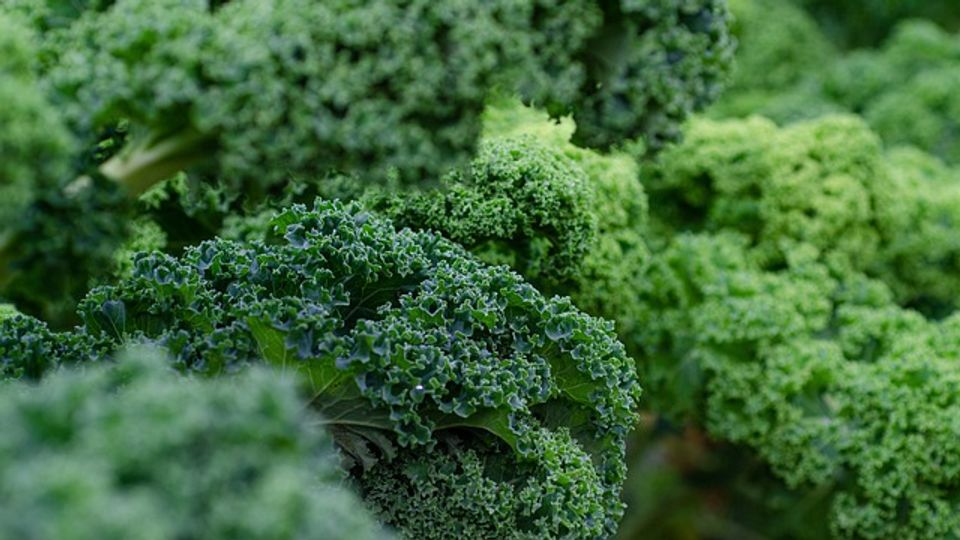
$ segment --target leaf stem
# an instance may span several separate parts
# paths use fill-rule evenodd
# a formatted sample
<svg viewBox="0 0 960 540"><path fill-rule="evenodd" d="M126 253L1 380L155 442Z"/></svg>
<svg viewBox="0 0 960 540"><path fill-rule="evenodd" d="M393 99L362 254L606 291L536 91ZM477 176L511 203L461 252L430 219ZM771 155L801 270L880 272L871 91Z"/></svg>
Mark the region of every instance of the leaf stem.
<svg viewBox="0 0 960 540"><path fill-rule="evenodd" d="M173 135L159 139L148 137L144 143L132 145L101 165L98 171L106 177L123 185L131 198L135 198L157 183L170 177L182 170L208 157L214 149L215 137L190 128Z"/></svg>

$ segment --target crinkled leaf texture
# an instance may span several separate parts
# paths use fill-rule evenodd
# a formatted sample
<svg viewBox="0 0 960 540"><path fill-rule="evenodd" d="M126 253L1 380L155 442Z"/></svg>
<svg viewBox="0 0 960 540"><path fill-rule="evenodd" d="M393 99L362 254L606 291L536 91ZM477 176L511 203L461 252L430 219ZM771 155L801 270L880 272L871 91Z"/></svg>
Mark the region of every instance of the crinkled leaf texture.
<svg viewBox="0 0 960 540"><path fill-rule="evenodd" d="M114 286L97 288L80 304L85 333L113 346L130 341L159 342L171 352L179 369L214 375L264 360L287 372L301 374L316 407L331 424L350 431L348 454L358 463L374 464L364 478L380 477L403 467L396 461L386 464L394 450L368 430L387 432L403 450L396 460L430 469L422 460L444 455L459 464L470 454L504 464L450 479L432 475L407 487L426 498L425 489L462 489L461 482L477 485L494 481L504 501L496 507L517 534L591 538L612 534L623 508L618 496L624 473L624 441L633 424L640 390L633 364L607 322L582 314L566 298L547 299L508 268L485 265L455 244L431 233L395 229L391 222L362 210L360 206L318 200L314 208L295 206L275 217L270 241L242 243L216 239L189 249L179 258L153 252L136 258L132 275ZM479 513L492 511L477 499L458 506L416 506L415 496L380 497L382 485L365 483L383 518L412 537L449 537L459 530L493 538L502 533L483 528ZM448 527L432 533L428 528L442 522ZM372 451L388 459L370 461ZM451 437L465 442L461 446L450 444Z"/></svg>

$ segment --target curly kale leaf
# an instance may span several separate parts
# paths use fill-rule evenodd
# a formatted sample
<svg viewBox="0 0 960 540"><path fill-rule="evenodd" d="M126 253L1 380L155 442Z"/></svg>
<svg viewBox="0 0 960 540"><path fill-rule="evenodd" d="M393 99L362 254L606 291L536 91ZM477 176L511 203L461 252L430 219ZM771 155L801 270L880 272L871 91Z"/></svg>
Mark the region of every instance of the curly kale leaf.
<svg viewBox="0 0 960 540"><path fill-rule="evenodd" d="M727 35L727 13L721 2L661 0L654 7L580 0L576 2L435 2L278 0L271 2L235 0L219 6L204 0L121 0L104 9L85 9L71 24L50 33L45 51L45 83L75 130L88 138L120 121L129 121L134 138L124 153L104 165L101 171L139 192L184 167L206 172L252 194L293 177L348 170L372 178L396 175L411 181L430 180L470 156L476 144L484 102L495 92L515 93L558 113L582 115L579 140L593 146L609 146L625 139L650 139L650 148L677 135L679 121L715 98L729 68L732 47Z"/></svg>
<svg viewBox="0 0 960 540"><path fill-rule="evenodd" d="M849 116L830 116L780 128L765 119L754 117L743 120L714 121L701 119L691 123L685 141L663 153L656 164L645 168L644 182L651 194L653 219L668 235L679 231L702 232L736 231L750 238L751 257L758 258L764 268L777 268L802 250L811 249L838 276L860 271L885 282L896 294L898 302L932 315L948 313L956 303L955 280L959 252L955 240L956 224L960 222L960 201L956 187L958 172L932 157L912 148L883 151L879 138L861 121Z"/></svg>
<svg viewBox="0 0 960 540"><path fill-rule="evenodd" d="M938 160L913 148L884 152L878 140L863 123L847 117L830 117L779 128L764 119L694 123L683 145L662 154L647 176L654 226L665 234L665 243L656 247L638 293L646 309L637 338L642 376L658 410L705 425L713 437L749 448L792 490L796 501L821 501L830 508L826 524L840 538L919 538L949 536L957 532L956 503L960 481L952 457L952 417L956 412L950 389L955 383L955 316L937 321L955 308L955 291L951 290L955 245L950 239L956 222L955 173ZM803 514L807 509L786 506L783 511ZM929 319L903 305L923 308Z"/></svg>
<svg viewBox="0 0 960 540"><path fill-rule="evenodd" d="M427 453L405 448L393 461L383 461L360 475L359 483L365 499L386 523L404 523L403 529L410 538L449 539L463 536L481 539L532 539L545 537L600 538L615 530L617 525L605 508L604 504L619 504L618 499L602 492L604 481L578 442L565 430L538 429L533 426L524 437L529 441L523 453L519 455L502 446L491 442L477 448L454 436L445 436L436 450ZM462 521L459 516L472 516L469 522Z"/></svg>
<svg viewBox="0 0 960 540"><path fill-rule="evenodd" d="M652 151L679 138L682 121L688 114L702 109L716 99L725 86L732 65L735 42L729 35L730 16L725 2L714 0L622 0L602 3L604 14L603 28L580 54L590 76L585 81L582 96L563 112L572 112L577 128L572 140L582 146L607 149L626 140L641 138Z"/></svg>
<svg viewBox="0 0 960 540"><path fill-rule="evenodd" d="M507 264L541 289L570 296L578 307L589 313L614 320L621 339L630 346L640 307L634 295L622 293L641 289L642 270L648 260L647 234L647 197L640 182L637 163L628 153L601 153L576 146L569 141L577 128L571 118L554 123L547 114L506 99L498 101L485 111L485 128L481 151L468 169L449 175L441 187L433 191L384 195L376 192L359 197L372 208L390 216L400 225L433 231L458 242L485 261Z"/></svg>
<svg viewBox="0 0 960 540"><path fill-rule="evenodd" d="M23 315L4 304L0 319L0 381L13 380L37 381L46 373L62 365L78 364L99 361L111 348L107 343L81 331L69 333L59 333L51 331L46 324L34 318Z"/></svg>
<svg viewBox="0 0 960 540"><path fill-rule="evenodd" d="M554 283L574 276L596 235L596 218L592 212L592 193L585 174L572 160L528 137L493 140L484 143L469 168L447 176L442 189L424 193L401 194L370 201L371 208L387 215L399 226L437 231L488 261L507 264L534 282Z"/></svg>
<svg viewBox="0 0 960 540"><path fill-rule="evenodd" d="M152 351L131 351L115 366L88 367L82 371L65 370L48 376L37 387L19 383L0 386L0 421L5 428L0 448L0 537L61 538L66 540L143 538L278 539L312 538L351 539L388 538L369 514L360 509L357 497L341 486L330 440L304 412L293 386L264 371L251 371L235 378L211 380L180 378L166 369L164 360Z"/></svg>
<svg viewBox="0 0 960 540"><path fill-rule="evenodd" d="M352 205L319 201L312 210L296 205L274 219L276 235L268 242L209 241L187 250L180 259L157 253L140 255L129 278L95 290L80 304L86 332L116 346L128 341L150 341L166 346L180 370L210 374L234 371L246 364L267 362L302 377L314 404L330 424L392 433L403 448L435 447L440 431L467 433L470 441L492 436L496 445L476 445L474 451L506 453L526 470L516 481L532 485L509 512L536 514L545 534L556 536L594 537L612 533L623 508L617 496L624 474L624 441L633 424L639 392L634 365L606 322L581 314L566 298L547 299L510 270L485 265L454 244L431 233L396 230L390 222ZM592 474L570 473L571 485L550 475L553 459L562 459ZM415 537L422 522L401 520L393 524ZM451 527L469 527L474 517L453 513Z"/></svg>

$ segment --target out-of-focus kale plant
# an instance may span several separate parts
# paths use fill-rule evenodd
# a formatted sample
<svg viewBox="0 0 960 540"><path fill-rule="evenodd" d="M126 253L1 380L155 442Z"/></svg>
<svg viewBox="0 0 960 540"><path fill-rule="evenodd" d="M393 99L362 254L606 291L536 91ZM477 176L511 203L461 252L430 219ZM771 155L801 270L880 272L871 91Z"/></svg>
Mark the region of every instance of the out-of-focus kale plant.
<svg viewBox="0 0 960 540"><path fill-rule="evenodd" d="M116 366L56 372L37 385L18 383L0 386L0 414L5 432L0 448L0 535L5 538L120 539L138 538L283 539L312 538L386 540L390 537L342 483L330 438L303 409L295 388L262 370L251 370L239 376L215 380L183 379L169 370L157 350L137 349L122 352Z"/></svg>
<svg viewBox="0 0 960 540"><path fill-rule="evenodd" d="M0 0L0 426L0 537L22 538L476 538L935 539L960 537L960 314L960 8L949 1L877 0Z"/></svg>

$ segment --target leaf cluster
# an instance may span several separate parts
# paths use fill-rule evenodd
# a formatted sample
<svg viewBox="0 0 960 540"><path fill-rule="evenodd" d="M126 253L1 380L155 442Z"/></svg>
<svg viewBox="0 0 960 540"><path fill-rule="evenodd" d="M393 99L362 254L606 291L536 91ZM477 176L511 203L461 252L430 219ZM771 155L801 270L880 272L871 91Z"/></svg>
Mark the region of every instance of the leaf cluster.
<svg viewBox="0 0 960 540"><path fill-rule="evenodd" d="M717 97L732 63L733 44L728 35L729 15L722 0L658 0L653 3L537 0L378 2L293 0L262 1L154 0L7 0L0 9L16 28L4 33L12 52L4 55L20 75L2 78L10 106L0 141L5 158L0 183L8 219L0 243L0 295L61 328L72 324L71 305L91 286L109 279L117 250L123 253L142 216L155 218L173 251L216 234L228 216L291 192L290 187L348 177L365 186L392 183L408 186L431 185L475 156L486 104L500 95L516 95L549 111L552 116L573 115L578 121L574 142L607 149L636 139L653 151L678 136L682 120ZM162 209L136 200L139 195L167 191ZM24 156L44 167L21 170ZM50 287L36 286L37 274L52 282Z"/></svg>
<svg viewBox="0 0 960 540"><path fill-rule="evenodd" d="M362 464L366 478L404 468L391 461L380 436L366 434L367 429L387 434L416 463L425 447L440 453L469 452L504 461L504 465L479 477L466 474L455 482L496 483L503 525L519 532L590 538L612 534L623 508L617 495L624 476L623 447L633 423L640 391L634 366L607 322L582 314L565 298L546 299L513 271L480 263L458 246L429 232L396 231L391 223L354 205L320 201L311 209L296 205L274 218L274 235L265 242L210 241L189 249L178 259L158 252L137 257L130 277L92 291L79 305L84 326L71 333L40 336L39 343L49 347L89 337L93 346L115 349L129 342L155 343L167 348L180 371L215 375L266 362L301 378L315 406L332 425L349 427L380 448L384 459ZM490 501L466 501L458 507L410 507L410 497L383 498L381 489L373 487L381 517L411 536L426 534L428 524L449 523L438 535L463 530L486 536L482 517ZM19 366L28 356L14 350L5 361L9 373L30 375L46 366ZM453 489L451 476L414 482L411 489ZM439 431L461 433L464 448L439 444ZM17 317L13 329L32 324L28 318ZM437 511L428 521L409 513ZM365 442L354 455L363 462ZM64 361L81 361L67 354Z"/></svg>
<svg viewBox="0 0 960 540"><path fill-rule="evenodd" d="M639 294L647 316L636 326L641 372L656 410L705 426L713 437L749 448L795 491L797 507L781 511L804 513L801 501L819 493L828 504L830 531L839 538L929 538L956 535L956 496L960 481L952 462L951 417L956 407L949 388L955 383L956 299L953 239L959 210L953 192L958 180L957 173L935 158L914 149L887 151L863 121L841 114L780 127L760 117L723 121L693 120L683 143L666 151L643 171L644 184L650 194L651 228L659 233Z"/></svg>
<svg viewBox="0 0 960 540"><path fill-rule="evenodd" d="M359 501L341 482L329 436L316 429L314 418L305 415L294 387L263 370L252 370L235 378L210 380L181 378L170 371L157 351L128 351L118 365L54 372L36 386L19 383L0 385L0 421L5 428L0 452L0 535L6 538L125 539L209 538L214 539L298 539L302 538L365 539L390 538L369 514L357 508Z"/></svg>
<svg viewBox="0 0 960 540"><path fill-rule="evenodd" d="M944 18L904 20L898 22L878 47L837 53L807 13L783 0L739 0L730 5L739 22L733 29L741 44L732 88L711 111L713 117L729 118L760 114L782 125L845 111L862 116L888 147L913 146L935 155L949 163L958 163L960 148L956 135L960 114L953 89L957 85L960 44L956 35L942 27L948 20ZM860 3L850 9L861 10Z"/></svg>

